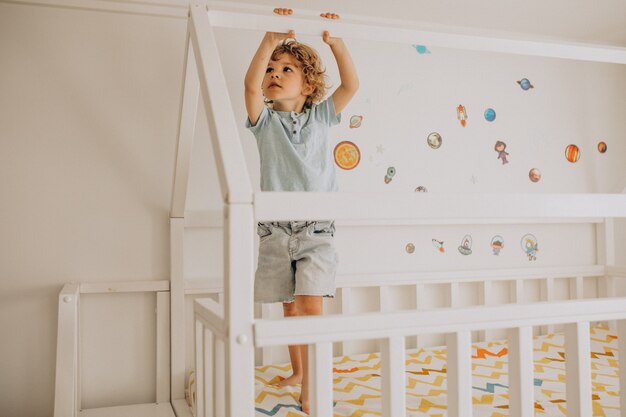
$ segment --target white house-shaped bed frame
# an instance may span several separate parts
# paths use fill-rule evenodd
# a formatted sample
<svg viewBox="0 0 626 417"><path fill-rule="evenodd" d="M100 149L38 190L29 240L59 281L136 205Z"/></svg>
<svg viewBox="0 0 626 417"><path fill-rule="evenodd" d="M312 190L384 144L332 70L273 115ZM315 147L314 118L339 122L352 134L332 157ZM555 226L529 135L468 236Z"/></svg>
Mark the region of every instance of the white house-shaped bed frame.
<svg viewBox="0 0 626 417"><path fill-rule="evenodd" d="M312 404L311 416L332 416L332 342L372 338L381 339L383 416L405 416L404 381L404 338L434 331L448 333L448 416L472 416L470 347L472 331L509 327L510 416L533 416L532 326L564 323L568 347L567 398L568 414L588 417L592 414L589 351L589 321L615 320L622 351L626 351L626 298L569 301L546 304L489 306L489 283L507 274L529 279L544 277L548 289L554 277L573 276L573 298L582 298L582 278L588 275L605 277L604 296L614 296L613 278L626 276L626 268L616 268L612 217L626 217L626 195L609 194L475 195L463 195L463 205L455 195L412 193L407 195L328 193L253 193L212 29L218 27L284 32L292 28L302 35L319 35L328 28L337 37L408 43L419 43L445 47L626 64L626 48L518 39L499 39L458 33L426 32L407 22L345 16L337 22L321 19L318 12L298 11L293 17L279 17L266 8L222 2L194 3L184 7L175 5L73 0L32 0L28 3L183 18L188 18L187 50L171 208L171 282L134 282L110 284L67 284L60 294L55 405L55 417L94 416L190 416L185 400L184 235L185 227L224 224L224 281L219 303L207 298L195 302L197 416L253 417L254 413L254 348L291 344L310 344ZM387 312L382 300L380 314L311 317L282 320L253 319L254 233L256 221L299 219L342 219L360 224L467 224L548 222L552 223L583 222L597 224L599 267L580 269L493 271L482 274L485 306L431 312ZM157 391L155 404L81 411L78 354L78 305L81 292L154 291L157 295ZM199 93L205 107L224 207L223 218L215 219L210 213L186 213L185 204ZM418 274L386 274L389 283L412 283L417 293L427 278ZM452 295L460 282L471 279L471 273L437 274L449 281ZM626 361L620 361L620 386L626 386ZM621 409L626 411L626 389L621 392ZM375 283L380 277L373 275L360 280ZM383 301L385 287L379 283Z"/></svg>

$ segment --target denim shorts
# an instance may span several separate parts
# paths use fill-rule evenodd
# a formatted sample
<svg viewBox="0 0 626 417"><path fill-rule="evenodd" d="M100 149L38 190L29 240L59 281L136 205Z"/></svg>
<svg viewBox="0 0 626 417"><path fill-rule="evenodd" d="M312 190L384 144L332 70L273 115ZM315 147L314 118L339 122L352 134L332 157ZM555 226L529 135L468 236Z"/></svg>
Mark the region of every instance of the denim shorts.
<svg viewBox="0 0 626 417"><path fill-rule="evenodd" d="M338 260L334 244L334 235L335 229L333 221L293 221L282 222L258 223L257 232L260 238L258 265L255 277L255 301L265 303L281 302L288 303L295 301L295 295L303 295L333 297L335 293L335 276Z"/></svg>

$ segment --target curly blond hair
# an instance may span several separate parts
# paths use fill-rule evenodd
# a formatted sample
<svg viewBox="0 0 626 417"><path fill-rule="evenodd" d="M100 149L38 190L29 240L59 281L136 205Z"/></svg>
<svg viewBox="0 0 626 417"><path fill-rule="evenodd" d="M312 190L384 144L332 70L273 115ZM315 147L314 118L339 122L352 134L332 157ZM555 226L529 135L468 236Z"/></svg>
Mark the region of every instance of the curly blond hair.
<svg viewBox="0 0 626 417"><path fill-rule="evenodd" d="M307 97L304 107L309 108L314 104L319 103L325 95L328 87L326 82L327 78L324 67L318 54L314 49L307 45L300 43L295 40L288 40L276 47L272 54L271 60L277 61L282 54L289 54L295 58L300 64L306 83L310 84L313 88L313 92Z"/></svg>

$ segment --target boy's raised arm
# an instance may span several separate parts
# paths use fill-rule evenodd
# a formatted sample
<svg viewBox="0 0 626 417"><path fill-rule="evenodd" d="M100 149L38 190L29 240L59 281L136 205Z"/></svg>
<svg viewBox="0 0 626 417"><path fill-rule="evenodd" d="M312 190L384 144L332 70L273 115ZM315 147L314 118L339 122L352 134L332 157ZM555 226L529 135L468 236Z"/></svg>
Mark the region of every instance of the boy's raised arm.
<svg viewBox="0 0 626 417"><path fill-rule="evenodd" d="M282 33L267 32L260 44L251 62L245 77L245 102L248 116L252 125L256 125L259 117L265 105L262 89L262 84L268 63L275 48L279 42L285 39L295 37L294 30L286 34Z"/></svg>
<svg viewBox="0 0 626 417"><path fill-rule="evenodd" d="M323 34L323 41L329 45L337 63L340 77L341 83L332 95L336 114L340 113L350 101L355 94L359 87L359 81L356 69L348 50L342 39L338 38L331 38L329 32L325 31Z"/></svg>

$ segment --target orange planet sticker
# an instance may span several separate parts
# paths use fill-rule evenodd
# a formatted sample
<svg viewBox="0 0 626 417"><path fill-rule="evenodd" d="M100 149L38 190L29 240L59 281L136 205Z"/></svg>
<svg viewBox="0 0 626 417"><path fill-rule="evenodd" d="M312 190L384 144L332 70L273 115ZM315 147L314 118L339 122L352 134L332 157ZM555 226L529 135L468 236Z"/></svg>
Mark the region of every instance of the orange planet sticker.
<svg viewBox="0 0 626 417"><path fill-rule="evenodd" d="M567 146L565 153L566 158L569 162L574 163L578 161L580 157L580 151L578 147L575 145L571 144Z"/></svg>
<svg viewBox="0 0 626 417"><path fill-rule="evenodd" d="M345 170L350 170L355 168L359 164L360 160L360 151L358 147L353 143L349 141L342 141L336 145L333 152L335 161L337 165L341 168Z"/></svg>

